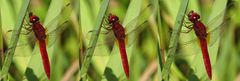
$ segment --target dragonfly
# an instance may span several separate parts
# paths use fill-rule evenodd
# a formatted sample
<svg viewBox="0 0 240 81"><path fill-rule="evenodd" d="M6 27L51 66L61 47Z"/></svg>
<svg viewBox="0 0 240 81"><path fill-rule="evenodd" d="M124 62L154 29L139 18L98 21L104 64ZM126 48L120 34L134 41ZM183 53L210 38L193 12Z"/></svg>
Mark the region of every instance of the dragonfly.
<svg viewBox="0 0 240 81"><path fill-rule="evenodd" d="M24 35L28 35L32 32L33 32L35 36L32 37L35 37L39 45L41 55L44 69L46 75L49 80L50 78L50 64L48 55L47 51L47 47L51 47L53 45L57 38L56 39L56 34L62 31L67 27L62 26L68 22L66 19L68 17L61 15L61 14L57 16L53 19L46 25L45 24L46 29L40 22L40 21L39 17L35 15L31 12L30 11L28 15L29 21L27 19L24 21L23 28L27 31L21 31L21 34L20 39L22 39L21 36ZM18 41L22 43L18 44L18 47L26 46L26 44L21 44L26 42ZM61 23L56 25L60 27L55 28L52 26L55 26L57 22ZM16 31L14 30L10 30L7 32ZM65 12L66 11L62 11L61 13ZM30 39L30 41L27 42L30 42L32 41ZM64 7L66 8L68 5ZM61 16L62 18L58 17ZM34 40L33 38L32 42L33 41ZM9 49L11 49L10 47ZM49 30L51 31L48 31Z"/></svg>
<svg viewBox="0 0 240 81"><path fill-rule="evenodd" d="M21 34L28 35L32 32L33 32L35 36L29 36L31 37L35 37L39 46L40 51L42 59L42 60L44 71L48 79L50 79L50 64L47 49L47 47L51 47L53 45L57 38L56 38L57 36L56 35L64 29L67 27L65 26L61 26L67 23L67 19L69 15L69 10L71 10L69 6L70 4L71 3L67 3L56 17L49 22L48 24L43 26L40 21L39 17L31 12L28 13L28 18L24 19L24 23L22 28L23 28L27 31L21 31ZM21 40L22 38L23 35L20 35L20 38ZM24 45L19 45L18 43L18 47L23 46ZM17 31L15 30L11 30L7 32L13 31ZM24 42L18 41L22 43ZM57 24L60 23L62 24ZM60 27L55 27L58 26ZM11 49L10 47L9 49ZM65 22L62 22L63 21Z"/></svg>
<svg viewBox="0 0 240 81"><path fill-rule="evenodd" d="M44 67L45 72L49 80L50 78L50 65L48 55L46 48L46 42L45 42L47 35L46 36L46 31L42 25L41 25L39 21L39 17L35 15L34 16L32 12L29 13L29 18L30 22L32 25L32 29L34 33L35 36L39 42L39 46L41 54Z"/></svg>
<svg viewBox="0 0 240 81"><path fill-rule="evenodd" d="M191 22L187 22L183 23L184 27L186 27L188 30L181 33L188 33L192 31L193 29L197 38L186 42L182 45L187 45L194 42L198 40L200 44L202 54L203 58L206 71L209 79L212 79L212 68L210 58L209 59L208 45L211 46L216 42L219 37L220 36L216 36L220 34L218 30L220 29L221 30L223 23L222 23L215 28L209 31L207 31L207 26L209 26L211 24L215 24L215 23L211 21L206 25L201 21L200 20L200 15L196 12L192 10L188 12L187 17L188 21L189 21ZM222 16L224 12L223 12L218 16ZM190 23L190 25L185 24L187 23ZM214 19L219 17L217 16ZM182 36L179 38L183 37L185 36Z"/></svg>
<svg viewBox="0 0 240 81"><path fill-rule="evenodd" d="M103 21L102 28L103 28L107 31L103 32L105 34L109 34L110 31L112 31L116 40L117 44L118 43L121 59L124 72L127 78L129 79L129 64L127 56L126 47L130 46L135 40L136 39L132 39L134 38L129 36L132 36L138 30L142 29L143 27L141 26L147 22L146 19L149 17L151 12L146 12L146 10L152 5L148 5L147 7L143 9L137 17L132 20L124 27L120 22L119 17L111 13L105 16L104 23Z"/></svg>
<svg viewBox="0 0 240 81"><path fill-rule="evenodd" d="M109 13L108 19L109 23L111 26L111 28L106 28L104 29L111 30L113 31L116 38L118 42L119 46L120 53L121 55L122 63L125 73L128 79L129 77L129 66L127 56L125 44L125 36L126 38L125 30L121 24L119 23L119 19L116 15L110 14Z"/></svg>
<svg viewBox="0 0 240 81"><path fill-rule="evenodd" d="M29 14L29 18L30 26L32 27L25 29L30 32L27 33L29 33L33 31L34 34L39 44L40 51L41 55L44 68L45 72L46 76L47 74L48 79L50 79L50 64L47 51L47 42L50 42L49 46L51 46L56 39L57 38L52 38L54 37L47 39L52 33L57 33L55 32L61 31L62 28L58 28L49 32L46 32L48 31L46 30L50 28L43 28L45 27L40 23L39 18L39 17L35 15L31 12ZM63 21L65 22L61 23L60 27L65 24L67 23L67 21ZM50 23L51 25L51 22L55 22L57 20L53 19ZM58 17L59 16L55 17L58 18Z"/></svg>

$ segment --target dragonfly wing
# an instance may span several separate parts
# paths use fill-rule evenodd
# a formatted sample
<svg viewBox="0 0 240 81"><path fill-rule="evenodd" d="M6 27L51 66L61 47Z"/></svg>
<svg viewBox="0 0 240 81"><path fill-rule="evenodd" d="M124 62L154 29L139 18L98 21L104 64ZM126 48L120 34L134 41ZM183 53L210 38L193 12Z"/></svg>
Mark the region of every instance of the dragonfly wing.
<svg viewBox="0 0 240 81"><path fill-rule="evenodd" d="M16 54L15 52L14 57L29 57L33 55L34 54L31 54L32 51L31 50L34 45L36 45L36 41L33 35L33 38L32 36L30 37L31 36L27 37L28 36L21 37L24 35L20 35L20 36L16 49ZM9 48L7 49L11 49L13 48Z"/></svg>
<svg viewBox="0 0 240 81"><path fill-rule="evenodd" d="M222 31L224 27L225 29L224 25L227 23L222 21L224 21L225 10L221 12L218 14L218 15L211 19L207 25L206 25L208 28L208 36L207 37L208 45L211 46L219 39L223 32Z"/></svg>
<svg viewBox="0 0 240 81"><path fill-rule="evenodd" d="M214 29L214 31L209 32L207 36L207 41L209 46L210 46L214 45L216 41L220 38L221 33L219 32L221 32L220 29L221 28L218 28Z"/></svg>
<svg viewBox="0 0 240 81"><path fill-rule="evenodd" d="M97 52L93 54L95 55L93 56L108 56L109 53L105 53L110 51L108 50L113 48L112 47L115 43L115 37L113 33L113 31L109 31L107 30L105 31L100 31L100 33L98 37L97 44L94 46L87 48L88 49L95 47L95 50L100 51L104 51L104 53ZM89 41L91 36L96 36L91 34L95 33L93 32L98 32L98 30L92 30L88 32L85 36L86 37L82 37L87 41Z"/></svg>
<svg viewBox="0 0 240 81"><path fill-rule="evenodd" d="M68 19L70 15L71 9L69 5L67 3L67 6L65 6L59 15L55 17L49 22L47 23L49 24L45 25L44 26L46 30L47 39L46 41L48 45L48 47L51 47L57 39L58 34L64 30L65 28L66 30L66 26L62 26L65 25L68 21Z"/></svg>
<svg viewBox="0 0 240 81"><path fill-rule="evenodd" d="M148 5L148 6L141 11L139 15L132 20L126 25L125 24L125 29L128 30L124 33L129 34L131 32L136 30L141 24L145 23L152 13L152 11L150 11L150 8L151 4Z"/></svg>
<svg viewBox="0 0 240 81"><path fill-rule="evenodd" d="M125 27L125 32L127 36L126 35L126 40L125 40L127 44L127 46L133 45L131 44L134 43L136 39L136 31L138 31L142 30L145 26L142 25L144 24L148 21L147 20L150 16L151 15L153 14L153 10L152 12L150 8L151 4L150 3L147 7L142 10L140 14L128 23Z"/></svg>
<svg viewBox="0 0 240 81"><path fill-rule="evenodd" d="M47 34L46 43L47 41L48 47L51 47L58 38L60 35L59 34L63 31L65 30L63 29L67 29L65 28L69 26L63 26L62 24L68 23L66 22L62 22L64 23L59 23L61 24L56 26L60 26L58 28L48 33Z"/></svg>

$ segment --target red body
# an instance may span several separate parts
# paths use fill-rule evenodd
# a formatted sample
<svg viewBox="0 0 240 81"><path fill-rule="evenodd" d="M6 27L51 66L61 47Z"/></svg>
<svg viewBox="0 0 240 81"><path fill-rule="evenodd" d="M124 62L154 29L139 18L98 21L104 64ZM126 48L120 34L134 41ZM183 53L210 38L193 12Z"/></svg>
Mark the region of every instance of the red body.
<svg viewBox="0 0 240 81"><path fill-rule="evenodd" d="M45 72L49 80L50 78L50 65L48 56L46 48L46 44L45 39L46 39L46 35L45 32L46 34L44 27L40 24L39 19L39 18L31 13L29 13L29 19L31 24L32 22L32 29L36 37L39 42L39 46L41 54L44 67Z"/></svg>
<svg viewBox="0 0 240 81"><path fill-rule="evenodd" d="M111 14L108 16L108 20L110 24L112 27L112 29L117 40L119 44L119 47L121 55L122 63L125 73L128 79L129 77L129 68L127 55L125 47L125 37L126 37L124 28L123 27L119 22L119 20L117 16Z"/></svg>
<svg viewBox="0 0 240 81"><path fill-rule="evenodd" d="M188 15L188 19L193 23L193 28L197 37L199 38L200 42L200 44L202 52L204 62L205 66L209 79L212 79L212 71L211 64L209 56L207 42L206 38L207 38L206 26L200 21L199 20L200 16L199 14L192 11L190 11Z"/></svg>

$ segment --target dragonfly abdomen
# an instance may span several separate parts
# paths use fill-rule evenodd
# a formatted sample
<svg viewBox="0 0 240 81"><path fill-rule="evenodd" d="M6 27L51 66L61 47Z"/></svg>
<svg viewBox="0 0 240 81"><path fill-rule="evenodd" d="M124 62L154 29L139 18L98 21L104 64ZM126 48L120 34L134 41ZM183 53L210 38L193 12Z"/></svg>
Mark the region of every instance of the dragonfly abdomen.
<svg viewBox="0 0 240 81"><path fill-rule="evenodd" d="M44 67L45 72L48 78L49 80L50 78L50 65L48 55L46 48L46 44L45 41L39 41L39 45L41 54Z"/></svg>
<svg viewBox="0 0 240 81"><path fill-rule="evenodd" d="M205 66L205 68L207 72L209 79L212 79L212 71L211 64L208 51L207 42L205 38L203 39L200 40L200 41L202 53Z"/></svg>
<svg viewBox="0 0 240 81"><path fill-rule="evenodd" d="M125 46L125 41L121 39L119 41L118 39L120 53L121 53L122 64L124 69L125 75L126 73L127 78L129 78L129 70L128 59Z"/></svg>

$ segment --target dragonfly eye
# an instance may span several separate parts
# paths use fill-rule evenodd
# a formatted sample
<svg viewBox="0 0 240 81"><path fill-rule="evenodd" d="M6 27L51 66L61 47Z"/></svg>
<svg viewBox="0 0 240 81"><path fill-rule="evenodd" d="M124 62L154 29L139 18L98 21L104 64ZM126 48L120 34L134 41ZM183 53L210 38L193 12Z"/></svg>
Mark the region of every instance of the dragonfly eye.
<svg viewBox="0 0 240 81"><path fill-rule="evenodd" d="M111 13L108 17L108 19L110 23L114 23L114 22L118 21L118 17L112 14Z"/></svg>
<svg viewBox="0 0 240 81"><path fill-rule="evenodd" d="M31 13L30 11L29 16L30 23L34 23L39 21L39 18L37 16L33 15L32 11Z"/></svg>
<svg viewBox="0 0 240 81"><path fill-rule="evenodd" d="M40 21L38 20L40 19L36 16L30 16L29 19L30 17L30 22L33 23Z"/></svg>
<svg viewBox="0 0 240 81"><path fill-rule="evenodd" d="M116 22L117 20L118 22L118 17L114 17L113 19L112 17L112 21Z"/></svg>
<svg viewBox="0 0 240 81"><path fill-rule="evenodd" d="M112 18L112 21L115 21L115 18Z"/></svg>
<svg viewBox="0 0 240 81"><path fill-rule="evenodd" d="M198 20L200 17L201 16L197 13L193 11L190 11L188 14L188 19L192 22L198 21Z"/></svg>
<svg viewBox="0 0 240 81"><path fill-rule="evenodd" d="M197 20L200 19L200 15L196 13L193 14L193 19Z"/></svg>
<svg viewBox="0 0 240 81"><path fill-rule="evenodd" d="M195 15L193 18L194 19L196 19Z"/></svg>

